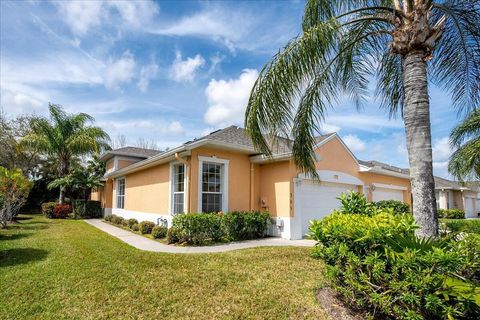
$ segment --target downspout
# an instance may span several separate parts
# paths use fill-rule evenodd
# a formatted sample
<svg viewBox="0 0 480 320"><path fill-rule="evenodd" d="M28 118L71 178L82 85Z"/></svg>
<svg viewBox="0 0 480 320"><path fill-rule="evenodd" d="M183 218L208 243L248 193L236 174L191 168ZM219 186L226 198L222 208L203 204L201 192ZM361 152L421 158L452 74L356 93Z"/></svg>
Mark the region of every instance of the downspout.
<svg viewBox="0 0 480 320"><path fill-rule="evenodd" d="M250 163L250 211L251 211L255 210L254 205L254 163Z"/></svg>
<svg viewBox="0 0 480 320"><path fill-rule="evenodd" d="M188 213L190 212L190 177L191 169L190 163L186 160L180 157L179 152L175 153L175 159L179 161L180 163L184 164L186 170L185 171L186 176L185 195L185 212Z"/></svg>

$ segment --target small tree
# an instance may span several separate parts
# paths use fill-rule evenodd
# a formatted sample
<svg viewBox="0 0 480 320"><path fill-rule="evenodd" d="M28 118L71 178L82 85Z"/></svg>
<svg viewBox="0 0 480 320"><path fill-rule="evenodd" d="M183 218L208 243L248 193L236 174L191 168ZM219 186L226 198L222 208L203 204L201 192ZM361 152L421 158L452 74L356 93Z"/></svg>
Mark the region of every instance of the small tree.
<svg viewBox="0 0 480 320"><path fill-rule="evenodd" d="M33 183L25 177L20 169L9 170L3 167L0 167L0 221L2 228L7 229L7 223L16 217L20 209L23 205L27 198Z"/></svg>

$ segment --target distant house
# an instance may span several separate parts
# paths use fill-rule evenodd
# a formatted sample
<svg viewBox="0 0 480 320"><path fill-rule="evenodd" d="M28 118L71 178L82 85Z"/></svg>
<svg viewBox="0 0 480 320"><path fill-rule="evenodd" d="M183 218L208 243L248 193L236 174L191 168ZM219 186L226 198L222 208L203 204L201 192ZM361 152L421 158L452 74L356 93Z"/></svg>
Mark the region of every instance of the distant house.
<svg viewBox="0 0 480 320"><path fill-rule="evenodd" d="M157 222L160 217L170 222L173 215L186 212L200 212L268 210L276 222L270 234L290 239L300 239L307 233L310 220L324 217L339 206L338 196L342 193L352 190L364 193L369 201L396 200L411 204L411 194L408 170L373 161L359 161L336 133L318 136L315 151L317 172L321 181L314 181L299 172L293 163L290 140L278 137L272 144L272 158L258 153L242 128L232 126L217 131L164 152L130 147L109 151L100 158L106 162L107 169L104 187L93 193L91 198L101 200L106 214L116 214L124 217ZM450 204L462 208L463 200Z"/></svg>

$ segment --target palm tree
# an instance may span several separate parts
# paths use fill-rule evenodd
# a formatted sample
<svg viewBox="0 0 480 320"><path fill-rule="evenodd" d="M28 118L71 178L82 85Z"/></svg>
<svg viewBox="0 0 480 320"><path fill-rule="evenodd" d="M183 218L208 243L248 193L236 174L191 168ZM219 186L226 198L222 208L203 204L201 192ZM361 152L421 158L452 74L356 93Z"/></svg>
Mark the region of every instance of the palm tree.
<svg viewBox="0 0 480 320"><path fill-rule="evenodd" d="M452 155L450 159L448 168L450 173L460 180L464 181L469 180L480 180L480 109L476 109L471 112L463 122L454 128L450 136L451 145L457 150Z"/></svg>
<svg viewBox="0 0 480 320"><path fill-rule="evenodd" d="M246 111L245 126L257 149L270 156L270 137L277 135L290 135L293 139L293 159L299 170L316 177L313 154L314 139L328 108L334 105L342 95L348 95L358 108L368 95L369 80L377 79L375 96L379 98L381 106L388 109L391 116L402 114L405 125L413 199L413 214L420 227L417 231L418 236L434 236L438 234L432 165L432 157L428 82L432 81L451 93L454 106L466 109L474 108L480 102L480 0L447 0L443 1L421 0L349 0L341 1L319 0L307 0L302 24L303 32L286 45L262 70L252 90Z"/></svg>
<svg viewBox="0 0 480 320"><path fill-rule="evenodd" d="M31 123L32 132L23 137L22 143L31 147L47 155L58 159L58 178L65 178L70 172L70 165L73 157L93 153L97 153L110 147L108 146L109 136L105 131L98 127L86 125L89 122L93 122L93 117L85 113L71 114L67 114L60 105L49 104L50 120L43 118L33 119ZM59 203L64 204L66 185L60 185Z"/></svg>

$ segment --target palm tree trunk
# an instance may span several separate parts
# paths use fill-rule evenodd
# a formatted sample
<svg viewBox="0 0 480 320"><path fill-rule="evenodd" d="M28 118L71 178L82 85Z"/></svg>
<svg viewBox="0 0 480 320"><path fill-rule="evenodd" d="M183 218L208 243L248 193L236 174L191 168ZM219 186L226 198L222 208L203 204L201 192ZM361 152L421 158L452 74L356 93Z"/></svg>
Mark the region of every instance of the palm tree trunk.
<svg viewBox="0 0 480 320"><path fill-rule="evenodd" d="M438 236L438 225L434 185L432 161L431 129L430 125L429 104L427 74L426 63L423 59L425 53L420 50L409 52L403 59L404 77L404 93L405 97L403 114L405 126L409 159L411 184L413 199L413 214L419 228L416 232L417 236L422 237Z"/></svg>
<svg viewBox="0 0 480 320"><path fill-rule="evenodd" d="M67 159L62 159L61 157L59 167L59 177L65 177L69 172L69 160ZM60 189L59 200L59 204L64 204L65 200L66 188L65 186L61 186Z"/></svg>

